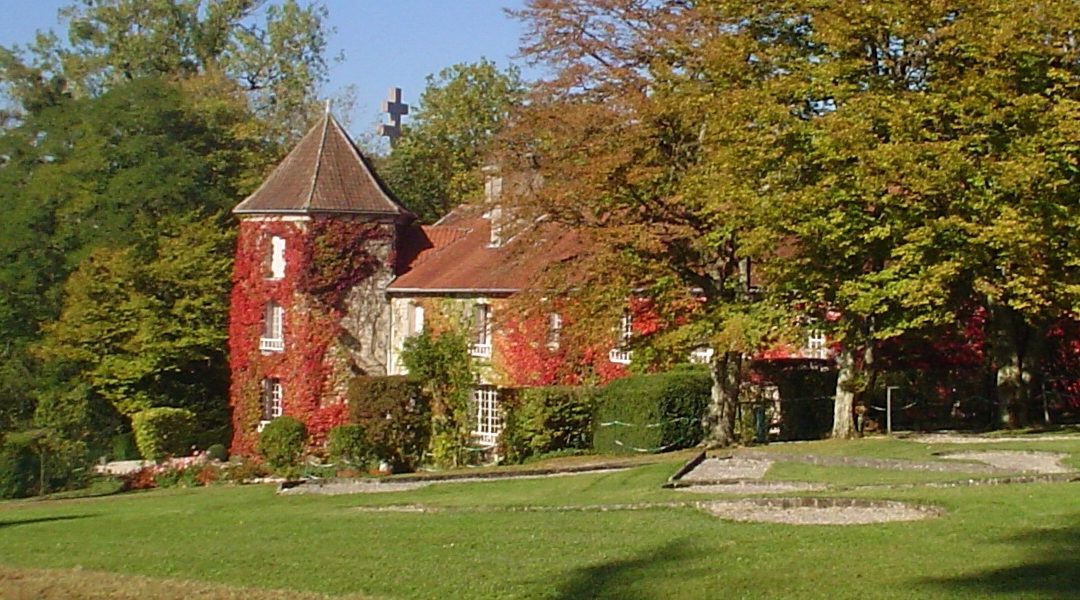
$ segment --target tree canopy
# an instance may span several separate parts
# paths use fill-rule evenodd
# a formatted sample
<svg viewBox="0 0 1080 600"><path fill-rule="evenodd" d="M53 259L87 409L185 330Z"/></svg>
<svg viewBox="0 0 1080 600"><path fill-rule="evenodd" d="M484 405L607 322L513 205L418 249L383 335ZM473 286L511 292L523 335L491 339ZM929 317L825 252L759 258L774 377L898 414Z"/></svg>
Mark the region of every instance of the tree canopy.
<svg viewBox="0 0 1080 600"><path fill-rule="evenodd" d="M483 184L480 169L489 158L492 140L504 125L510 110L522 101L524 86L515 67L501 72L492 61L482 60L476 63L454 65L427 77L427 84L409 124L403 128L403 134L383 163L380 171L398 198L424 221L435 221L455 206L478 196Z"/></svg>

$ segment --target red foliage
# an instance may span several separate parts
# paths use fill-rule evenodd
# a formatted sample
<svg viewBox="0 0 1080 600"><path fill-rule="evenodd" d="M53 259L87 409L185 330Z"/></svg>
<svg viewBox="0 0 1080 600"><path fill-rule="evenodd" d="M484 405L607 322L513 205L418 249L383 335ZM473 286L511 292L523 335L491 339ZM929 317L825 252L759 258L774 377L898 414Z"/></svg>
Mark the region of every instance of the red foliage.
<svg viewBox="0 0 1080 600"><path fill-rule="evenodd" d="M392 253L384 262L365 251L367 245L393 239L390 227L353 220L288 221L270 219L241 221L234 268L229 327L230 366L232 374L230 400L233 410L233 436L231 454L254 455L257 438L256 428L261 416L260 395L262 379L279 379L284 390L283 413L304 421L314 440L319 441L332 426L344 422L344 408L331 408L345 397L333 397L328 382L335 368L327 352L338 337L343 310L341 304L348 290L376 271L380 264L389 267L393 260ZM261 352L258 348L264 325L265 305L271 301L284 308L283 336L286 348L281 352ZM285 239L285 275L279 279L267 279L265 265L270 252L270 240L274 235Z"/></svg>
<svg viewBox="0 0 1080 600"><path fill-rule="evenodd" d="M518 387L560 385L578 385L590 381L602 384L628 374L627 366L611 362L609 356L613 343L587 343L569 337L566 332L570 323L567 317L563 317L564 329L561 333L558 345L548 345L548 314L541 312L536 312L526 317L506 320L494 340L496 348L495 356L500 369L507 377L511 385Z"/></svg>

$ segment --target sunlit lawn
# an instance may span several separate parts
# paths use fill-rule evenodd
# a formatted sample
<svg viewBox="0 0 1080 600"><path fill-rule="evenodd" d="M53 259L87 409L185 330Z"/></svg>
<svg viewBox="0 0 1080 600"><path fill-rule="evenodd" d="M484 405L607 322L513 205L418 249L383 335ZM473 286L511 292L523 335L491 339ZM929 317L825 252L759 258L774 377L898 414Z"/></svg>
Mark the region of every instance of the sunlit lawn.
<svg viewBox="0 0 1080 600"><path fill-rule="evenodd" d="M57 581L81 581L85 598L103 581L96 571L151 577L122 579L142 586L136 597L180 597L165 579L241 587L396 598L786 598L1076 598L1080 585L1080 484L1069 483L974 487L855 490L846 494L935 504L948 509L946 516L928 521L854 526L801 526L723 522L690 506L621 510L523 511L524 507L588 507L632 503L691 502L709 497L659 487L686 457L616 472L493 482L441 484L405 492L351 496L277 496L269 486L222 487L137 493L91 499L0 503L0 597L17 598L20 591L4 575L24 569L56 569ZM806 452L830 451L887 457L926 458L941 449L885 440L879 445L801 445ZM422 504L429 512L374 512L360 507ZM776 466L769 479L804 479L809 468L801 464L788 473ZM1080 452L1078 442L1035 442L1056 451ZM857 479L873 481L874 473L859 469ZM818 480L830 480L831 466L816 473ZM923 474L914 480L940 480L941 474ZM259 599L258 591L241 592L236 597Z"/></svg>

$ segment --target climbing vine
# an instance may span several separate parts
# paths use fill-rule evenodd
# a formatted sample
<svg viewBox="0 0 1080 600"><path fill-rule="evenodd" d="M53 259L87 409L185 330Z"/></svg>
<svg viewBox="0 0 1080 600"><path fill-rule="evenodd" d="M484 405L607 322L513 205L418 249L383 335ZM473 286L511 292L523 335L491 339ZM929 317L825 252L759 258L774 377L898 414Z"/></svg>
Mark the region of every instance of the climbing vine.
<svg viewBox="0 0 1080 600"><path fill-rule="evenodd" d="M339 337L347 291L383 268L392 268L393 252L384 252L382 258L374 249L392 240L392 226L329 218L309 221L249 220L241 221L234 269L229 330L229 344L232 379L230 398L233 409L233 454L249 455L255 452L257 426L262 417L261 394L263 379L278 379L283 386L283 413L300 419L307 426L313 444L320 444L328 429L347 421L343 390L333 384L335 374L348 367L332 350ZM270 301L281 307L285 315L283 325L284 351L260 351L266 306ZM285 239L285 273L280 279L267 278L272 236Z"/></svg>

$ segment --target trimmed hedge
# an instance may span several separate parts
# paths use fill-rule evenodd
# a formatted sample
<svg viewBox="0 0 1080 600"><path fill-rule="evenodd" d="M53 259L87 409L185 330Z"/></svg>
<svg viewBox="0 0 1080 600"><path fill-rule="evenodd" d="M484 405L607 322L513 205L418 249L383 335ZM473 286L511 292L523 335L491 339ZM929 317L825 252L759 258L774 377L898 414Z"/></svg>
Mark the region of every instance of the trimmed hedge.
<svg viewBox="0 0 1080 600"><path fill-rule="evenodd" d="M343 463L351 468L358 469L365 468L372 458L372 449L366 438L364 429L355 424L345 424L334 427L328 432L326 447L330 460L336 463Z"/></svg>
<svg viewBox="0 0 1080 600"><path fill-rule="evenodd" d="M500 452L507 462L521 462L530 457L556 452L575 450L589 450L592 445L592 422L595 392L588 388L565 386L525 388L509 398L504 404L504 428L500 436Z"/></svg>
<svg viewBox="0 0 1080 600"><path fill-rule="evenodd" d="M351 422L361 428L364 439L377 459L387 462L393 472L406 472L414 470L420 463L431 436L431 422L430 401L419 382L404 376L383 376L379 377L357 377L350 380L348 397Z"/></svg>
<svg viewBox="0 0 1080 600"><path fill-rule="evenodd" d="M704 439L702 420L709 402L712 383L710 374L704 369L686 369L657 374L636 375L614 381L599 390L593 430L593 448L600 453L621 454L665 451L694 446Z"/></svg>
<svg viewBox="0 0 1080 600"><path fill-rule="evenodd" d="M308 433L305 425L297 419L286 415L274 419L267 423L259 437L257 450L267 463L276 472L286 476L295 475L294 471L298 469L307 441Z"/></svg>
<svg viewBox="0 0 1080 600"><path fill-rule="evenodd" d="M132 427L137 447L145 459L158 461L168 456L185 456L189 454L195 435L196 416L190 411L182 408L159 407L148 409L135 414L132 418Z"/></svg>

